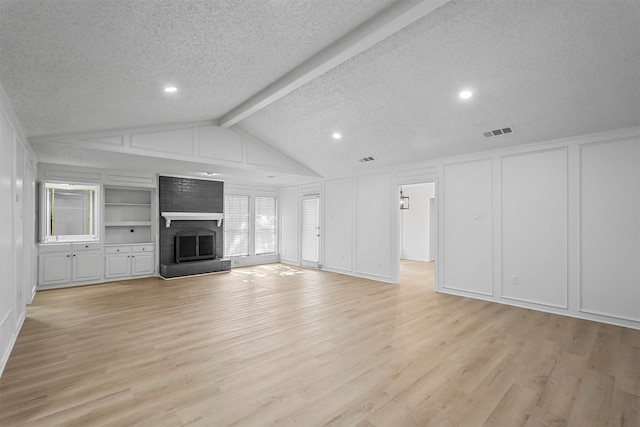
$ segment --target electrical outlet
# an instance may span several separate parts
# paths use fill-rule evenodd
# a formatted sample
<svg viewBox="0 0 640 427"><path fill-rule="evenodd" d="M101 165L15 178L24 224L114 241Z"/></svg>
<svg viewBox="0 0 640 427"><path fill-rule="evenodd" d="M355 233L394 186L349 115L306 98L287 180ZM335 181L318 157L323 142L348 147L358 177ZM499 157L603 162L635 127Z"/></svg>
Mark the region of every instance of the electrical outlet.
<svg viewBox="0 0 640 427"><path fill-rule="evenodd" d="M513 275L512 278L512 285L516 285L515 286L519 285L519 276L515 275Z"/></svg>

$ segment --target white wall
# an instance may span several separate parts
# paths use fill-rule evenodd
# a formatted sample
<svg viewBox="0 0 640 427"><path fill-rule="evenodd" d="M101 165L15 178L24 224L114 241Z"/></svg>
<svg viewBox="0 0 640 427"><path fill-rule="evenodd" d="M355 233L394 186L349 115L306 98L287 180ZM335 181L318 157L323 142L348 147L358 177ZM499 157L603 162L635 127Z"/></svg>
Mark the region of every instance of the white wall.
<svg viewBox="0 0 640 427"><path fill-rule="evenodd" d="M580 230L581 234L580 247L580 309L585 312L633 320L640 323L640 140L636 138L587 144L580 147L580 209L581 217Z"/></svg>
<svg viewBox="0 0 640 427"><path fill-rule="evenodd" d="M354 230L353 223L354 197L354 184L352 179L342 179L344 180L327 181L325 185L324 216L324 257L325 267L338 271L351 271L353 264L353 236Z"/></svg>
<svg viewBox="0 0 640 427"><path fill-rule="evenodd" d="M279 241L280 248L279 249L281 262L298 265L299 261L298 251L299 253L299 212L298 208L299 202L299 188L296 186L283 188L279 189L279 218L280 224L279 228L280 232Z"/></svg>
<svg viewBox="0 0 640 427"><path fill-rule="evenodd" d="M35 173L34 156L28 147L22 143L24 139L21 130L2 87L0 85L0 279L0 376L3 371L25 317L25 305L30 303L35 285L35 275L32 268L35 263L34 206L35 192L34 185Z"/></svg>
<svg viewBox="0 0 640 427"><path fill-rule="evenodd" d="M18 322L15 304L17 300L17 288L14 273L13 226L13 172L14 130L3 109L0 113L0 275L1 279L0 284L0 352L2 358L0 368L4 368L14 341Z"/></svg>
<svg viewBox="0 0 640 427"><path fill-rule="evenodd" d="M420 183L422 184L403 185L402 189L404 196L409 196L409 209L400 210L402 232L401 239L402 243L401 248L401 258L404 259L422 261L429 261L433 259L430 248L430 242L432 241L430 227L431 222L430 203L430 199L435 196L435 183Z"/></svg>
<svg viewBox="0 0 640 427"><path fill-rule="evenodd" d="M568 256L568 204L567 151L566 147L556 148L502 157L502 190L502 252L502 297L564 308L568 302L567 286Z"/></svg>
<svg viewBox="0 0 640 427"><path fill-rule="evenodd" d="M440 291L625 326L640 329L640 129L633 128L593 135L588 135L440 161L443 204L440 228L444 270L437 285Z"/></svg>
<svg viewBox="0 0 640 427"><path fill-rule="evenodd" d="M392 244L392 233L395 238L395 228L390 225L395 223L395 217L391 215L391 208L398 208L392 187L391 174L381 174L379 175L362 176L356 178L356 208L355 247L356 251L355 264L355 272L361 275L369 277L376 277L386 280L391 280L392 275L391 266L392 247L396 244Z"/></svg>
<svg viewBox="0 0 640 427"><path fill-rule="evenodd" d="M327 270L394 283L398 280L401 234L397 187L433 180L437 182L438 208L436 283L437 291L640 329L640 127L581 136L414 164L380 173L341 177L313 184L325 188L320 200L323 221L321 253ZM282 191L283 246L294 247L298 240L298 225L286 227L287 218L297 218L301 186Z"/></svg>
<svg viewBox="0 0 640 427"><path fill-rule="evenodd" d="M443 167L442 188L441 194L443 213L441 217L443 254L441 261L443 266L441 288L463 291L489 296L493 295L493 284L494 280L493 269L493 219L494 215L493 204L493 164L490 158L465 162L448 164Z"/></svg>
<svg viewBox="0 0 640 427"><path fill-rule="evenodd" d="M394 260L397 256L395 245L397 233L388 226L396 221L397 198L393 198L392 176L389 172L320 182L280 189L281 211L281 261L300 266L300 258L289 255L294 249L299 252L299 208L301 198L305 195L318 194L320 198L320 262L326 270L393 283Z"/></svg>

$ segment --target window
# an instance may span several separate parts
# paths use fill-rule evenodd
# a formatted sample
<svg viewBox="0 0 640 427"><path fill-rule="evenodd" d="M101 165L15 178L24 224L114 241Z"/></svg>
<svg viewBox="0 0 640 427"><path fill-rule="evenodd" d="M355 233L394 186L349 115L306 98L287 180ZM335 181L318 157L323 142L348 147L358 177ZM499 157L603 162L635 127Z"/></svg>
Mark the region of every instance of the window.
<svg viewBox="0 0 640 427"><path fill-rule="evenodd" d="M277 254L277 198L272 196L238 195L225 194L225 223L224 227L225 245L224 257Z"/></svg>
<svg viewBox="0 0 640 427"><path fill-rule="evenodd" d="M225 220L224 231L225 245L224 256L240 256L249 254L249 197L238 195L225 195Z"/></svg>
<svg viewBox="0 0 640 427"><path fill-rule="evenodd" d="M255 255L275 253L277 240L276 217L276 199L272 197L255 197Z"/></svg>
<svg viewBox="0 0 640 427"><path fill-rule="evenodd" d="M98 240L98 227L99 185L84 185L44 182L41 187L41 242L84 241Z"/></svg>

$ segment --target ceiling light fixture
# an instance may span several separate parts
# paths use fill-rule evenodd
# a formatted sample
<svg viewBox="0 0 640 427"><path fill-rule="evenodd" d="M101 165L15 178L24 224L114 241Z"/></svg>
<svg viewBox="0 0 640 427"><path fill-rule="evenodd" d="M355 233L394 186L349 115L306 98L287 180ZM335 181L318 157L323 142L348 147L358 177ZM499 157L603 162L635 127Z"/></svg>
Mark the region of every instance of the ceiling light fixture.
<svg viewBox="0 0 640 427"><path fill-rule="evenodd" d="M164 88L164 91L168 93L173 93L177 91L177 88L173 86L168 87Z"/></svg>
<svg viewBox="0 0 640 427"><path fill-rule="evenodd" d="M334 133L333 133L332 137L337 140L341 139L342 137L342 135L340 133L336 132Z"/></svg>
<svg viewBox="0 0 640 427"><path fill-rule="evenodd" d="M464 90L459 93L459 97L462 99L468 99L472 97L473 93L469 90Z"/></svg>

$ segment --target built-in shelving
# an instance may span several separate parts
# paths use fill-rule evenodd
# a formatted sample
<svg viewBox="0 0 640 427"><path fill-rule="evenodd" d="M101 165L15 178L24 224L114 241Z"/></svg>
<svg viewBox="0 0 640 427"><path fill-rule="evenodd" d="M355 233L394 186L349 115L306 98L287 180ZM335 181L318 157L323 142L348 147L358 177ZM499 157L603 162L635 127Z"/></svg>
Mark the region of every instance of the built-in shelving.
<svg viewBox="0 0 640 427"><path fill-rule="evenodd" d="M105 230L105 244L153 243L152 200L152 189L111 187L105 187L105 216L104 220Z"/></svg>

